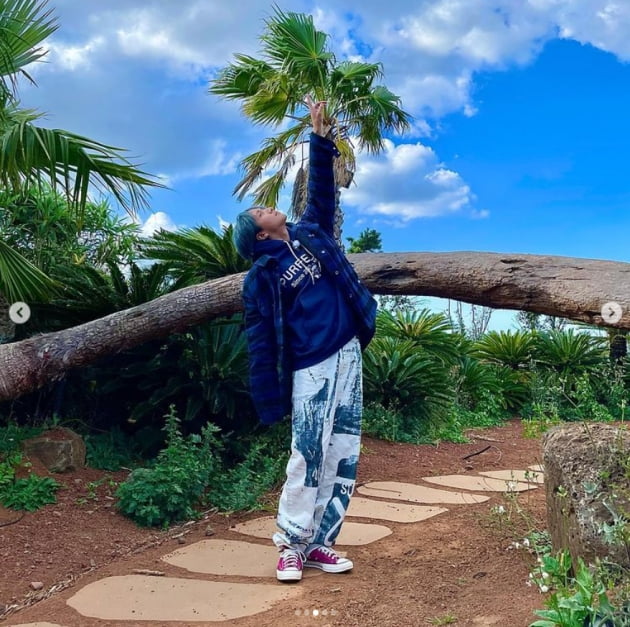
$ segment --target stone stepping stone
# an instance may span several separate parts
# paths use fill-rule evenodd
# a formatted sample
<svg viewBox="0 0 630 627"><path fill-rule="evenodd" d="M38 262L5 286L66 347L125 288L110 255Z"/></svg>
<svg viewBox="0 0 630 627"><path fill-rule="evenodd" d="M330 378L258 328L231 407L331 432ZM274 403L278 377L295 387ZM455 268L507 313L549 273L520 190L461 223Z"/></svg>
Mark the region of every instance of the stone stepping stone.
<svg viewBox="0 0 630 627"><path fill-rule="evenodd" d="M398 500L429 504L435 503L456 504L470 504L481 503L489 500L489 497L480 495L442 490L437 489L415 484L396 482L371 482L357 488L358 492L365 495L383 498L392 498Z"/></svg>
<svg viewBox="0 0 630 627"><path fill-rule="evenodd" d="M380 525L350 522L345 521L336 542L337 545L362 545L369 544L390 535L393 532L387 527ZM271 539L272 535L278 531L275 517L270 516L254 519L234 526L232 530L236 532L261 538Z"/></svg>
<svg viewBox="0 0 630 627"><path fill-rule="evenodd" d="M229 576L264 577L276 579L276 567L279 555L278 549L272 545L255 544L242 541L214 539L200 541L163 556L162 560L168 563L185 569L192 572L216 575ZM304 571L305 577L323 574L321 570L307 567Z"/></svg>
<svg viewBox="0 0 630 627"><path fill-rule="evenodd" d="M423 477L423 481L449 487L468 490L498 492L521 492L536 488L536 486L527 483L523 483L510 479L498 479L468 475L446 475L442 476Z"/></svg>
<svg viewBox="0 0 630 627"><path fill-rule="evenodd" d="M158 621L161 625L168 621L195 622L225 621L256 614L270 609L275 603L297 597L302 594L300 586L230 583L166 577L128 575L108 577L87 585L67 600L67 604L84 616L113 621Z"/></svg>
<svg viewBox="0 0 630 627"><path fill-rule="evenodd" d="M355 496L351 499L349 508L347 512L347 516L379 519L404 523L409 523L418 522L448 511L446 508L417 505L410 505L398 503L393 503L358 497Z"/></svg>
<svg viewBox="0 0 630 627"><path fill-rule="evenodd" d="M479 472L480 475L503 480L525 482L525 483L544 484L544 478L542 473L531 470L508 470L486 471Z"/></svg>

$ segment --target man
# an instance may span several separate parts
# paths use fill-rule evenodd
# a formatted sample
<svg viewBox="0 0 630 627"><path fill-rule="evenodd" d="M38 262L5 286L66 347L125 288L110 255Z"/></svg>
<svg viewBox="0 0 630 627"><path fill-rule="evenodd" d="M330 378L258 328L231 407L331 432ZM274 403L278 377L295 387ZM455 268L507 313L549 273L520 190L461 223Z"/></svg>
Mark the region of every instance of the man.
<svg viewBox="0 0 630 627"><path fill-rule="evenodd" d="M277 522L280 531L274 534L273 541L281 552L276 574L279 581L300 581L304 565L335 573L351 570L354 564L331 549L339 533L354 488L360 447L362 407L362 351L374 335L376 304L334 240L335 185L332 159L339 154L334 143L325 137L325 103L307 98L313 129L310 139L309 179L307 205L303 218L296 225L288 223L284 214L270 207L255 207L238 215L233 238L240 254L255 261L244 282L245 324L249 346L251 393L261 421L268 425L292 413L292 441L286 481L280 498Z"/></svg>

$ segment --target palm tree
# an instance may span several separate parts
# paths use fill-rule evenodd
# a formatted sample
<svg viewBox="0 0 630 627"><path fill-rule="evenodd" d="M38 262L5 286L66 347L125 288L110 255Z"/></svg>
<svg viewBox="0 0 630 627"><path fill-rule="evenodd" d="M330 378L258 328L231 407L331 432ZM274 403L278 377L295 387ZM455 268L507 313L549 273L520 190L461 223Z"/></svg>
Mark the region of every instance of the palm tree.
<svg viewBox="0 0 630 627"><path fill-rule="evenodd" d="M307 94L327 102L327 118L328 136L336 141L342 156L336 160L337 190L351 183L355 167L355 136L358 149L378 154L384 147L385 132L403 132L410 126L410 115L400 108L400 98L384 86L374 84L383 74L381 64L346 60L339 62L329 48L329 36L315 28L312 16L296 13L285 13L275 6L273 16L266 21L266 29L262 36L262 59L236 53L236 61L225 67L211 83L209 92L224 98L242 102L242 112L255 123L278 126L288 120L289 126L263 142L263 148L242 160L244 176L233 191L241 200L261 178L268 168L279 166L278 171L254 188L253 196L255 204L275 206L288 173L300 154L301 164L294 189L292 210L295 217L301 216L305 202L305 150L300 150L310 129L310 115L303 102ZM341 216L338 193L335 224L337 241L341 245Z"/></svg>
<svg viewBox="0 0 630 627"><path fill-rule="evenodd" d="M58 187L64 190L79 221L86 203L90 186L111 194L130 213L147 204L148 196L145 186L163 186L125 158L122 150L64 130L43 128L34 124L41 114L33 110L21 108L17 93L18 78L22 77L34 84L27 70L30 64L41 59L47 52L42 46L43 41L59 27L45 0L0 0L0 184L5 190L16 191L24 190L34 183L48 182L54 189ZM0 242L0 294L10 301L18 299L44 299L51 291L52 283L42 272Z"/></svg>

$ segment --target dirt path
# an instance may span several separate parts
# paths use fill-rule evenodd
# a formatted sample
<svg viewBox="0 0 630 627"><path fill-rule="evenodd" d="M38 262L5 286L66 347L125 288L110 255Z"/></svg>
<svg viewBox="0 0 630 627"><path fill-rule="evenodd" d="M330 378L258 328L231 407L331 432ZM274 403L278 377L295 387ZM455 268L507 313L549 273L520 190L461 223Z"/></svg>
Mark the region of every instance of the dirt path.
<svg viewBox="0 0 630 627"><path fill-rule="evenodd" d="M486 503L444 506L448 511L419 522L408 523L349 517L352 522L386 525L393 533L370 544L338 547L354 560L355 567L351 574L308 576L299 584L280 584L268 578L193 573L160 559L166 554L208 539L207 528L212 526L212 540L239 540L268 548L269 541L237 533L233 526L274 512L264 512L228 517L214 513L205 520L166 532L139 529L115 512L105 482L88 492L96 495L80 506L76 499L85 499L87 483L99 480L104 474L88 469L62 477L68 488L59 494L59 503L23 517L18 523L0 527L0 616L5 615L0 624L21 625L43 621L67 627L81 627L169 625L173 626L230 624L239 627L299 625L341 625L345 626L432 625L526 627L534 620L533 610L542 607L543 598L538 591L525 585L533 557L510 546L533 524L544 529L544 487L522 492L517 501L531 517L530 523L514 513L514 506L499 492L486 492ZM262 613L221 622L191 621L104 620L83 616L65 602L86 586L113 576L131 575L135 569L158 570L168 578L239 584L266 584L276 594L288 594ZM423 477L452 474L477 476L480 471L523 469L540 462L540 442L523 438L520 422L514 420L504 427L476 432L481 437L466 445L445 443L436 447L395 444L365 438L358 483L390 481L440 487L423 481ZM16 612L9 608L26 603L39 595L47 598ZM508 510L499 518L490 509L502 503ZM41 592L29 591L30 582L43 582ZM0 523L15 514L0 511ZM154 585L156 597L164 598L157 588L164 583ZM258 558L253 558L252 568L260 566ZM488 447L483 453L463 459ZM183 540L173 537L184 532Z"/></svg>

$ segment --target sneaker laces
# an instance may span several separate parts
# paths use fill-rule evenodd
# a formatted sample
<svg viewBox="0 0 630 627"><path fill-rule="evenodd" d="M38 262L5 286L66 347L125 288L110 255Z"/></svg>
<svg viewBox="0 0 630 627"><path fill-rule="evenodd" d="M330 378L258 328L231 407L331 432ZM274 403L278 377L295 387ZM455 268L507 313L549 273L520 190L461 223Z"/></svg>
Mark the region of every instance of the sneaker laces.
<svg viewBox="0 0 630 627"><path fill-rule="evenodd" d="M339 558L338 554L331 548L326 546L322 545L313 550L318 550L322 552L328 557L332 559L338 560Z"/></svg>
<svg viewBox="0 0 630 627"><path fill-rule="evenodd" d="M305 560L306 559L304 555L301 551L294 549L287 548L282 551L281 556L283 559L285 567L299 569Z"/></svg>

